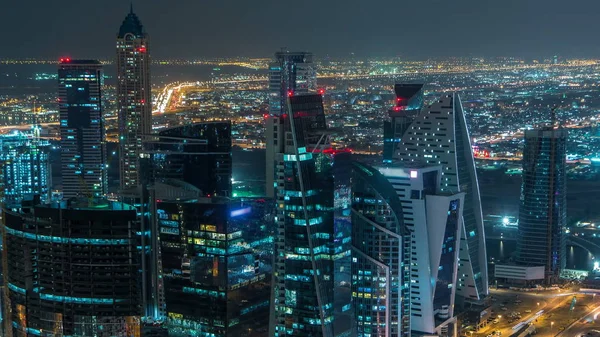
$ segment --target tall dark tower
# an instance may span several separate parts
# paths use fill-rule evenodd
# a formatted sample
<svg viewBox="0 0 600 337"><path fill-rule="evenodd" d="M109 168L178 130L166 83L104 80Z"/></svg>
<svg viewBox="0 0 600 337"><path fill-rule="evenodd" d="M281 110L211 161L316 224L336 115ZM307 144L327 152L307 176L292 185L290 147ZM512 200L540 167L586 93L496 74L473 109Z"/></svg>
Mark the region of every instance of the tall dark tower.
<svg viewBox="0 0 600 337"><path fill-rule="evenodd" d="M550 284L558 280L561 271L565 266L565 242L564 229L566 225L566 173L565 166L567 131L563 129L555 129L551 126L537 130L529 130L525 132L525 147L523 153L523 177L521 199L519 214L519 235L517 243L517 259L519 263L534 266L545 266L545 281Z"/></svg>
<svg viewBox="0 0 600 337"><path fill-rule="evenodd" d="M64 198L83 196L90 198L104 196L107 191L106 152L105 147L105 131L102 110L102 87L103 83L102 66L100 62L95 60L73 60L66 58L60 61L58 73L59 85L59 99L61 146L61 167Z"/></svg>
<svg viewBox="0 0 600 337"><path fill-rule="evenodd" d="M117 36L117 96L119 127L120 159L120 177L121 189L136 187L139 183L139 156L142 149L142 138L151 132L152 127L151 89L149 68L150 62L148 37L139 19L131 8L130 12L122 23Z"/></svg>

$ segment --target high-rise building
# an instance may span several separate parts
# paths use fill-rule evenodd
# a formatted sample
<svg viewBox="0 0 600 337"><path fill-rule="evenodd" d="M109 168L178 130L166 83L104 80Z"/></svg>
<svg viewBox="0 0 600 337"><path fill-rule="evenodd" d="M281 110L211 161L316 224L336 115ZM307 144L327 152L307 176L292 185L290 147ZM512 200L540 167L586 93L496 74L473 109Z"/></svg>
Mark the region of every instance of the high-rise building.
<svg viewBox="0 0 600 337"><path fill-rule="evenodd" d="M270 327L270 336L333 336L333 305L334 271L332 253L334 246L334 230L333 207L334 184L331 157L323 153L329 146L325 116L321 95L313 95L288 96L288 114L281 117L282 121L277 132L281 133L275 158L276 178L276 238L272 317Z"/></svg>
<svg viewBox="0 0 600 337"><path fill-rule="evenodd" d="M169 336L237 336L252 330L263 329L268 323L270 303L273 244L272 227L267 225L265 220L272 211L265 200L244 200L228 198L231 188L231 122L210 122L183 126L164 130L152 137L148 137L142 157L143 181L148 183L152 217L149 231L154 234L151 245L154 252L155 273L161 277L152 279L158 290L155 317L164 317L163 327L169 330Z"/></svg>
<svg viewBox="0 0 600 337"><path fill-rule="evenodd" d="M351 288L354 308L354 328L357 337L389 337L410 336L411 330L410 295L412 290L409 275L409 267L411 263L411 234L404 224L402 205L393 187L380 172L371 167L355 162L352 189L352 272Z"/></svg>
<svg viewBox="0 0 600 337"><path fill-rule="evenodd" d="M166 317L166 327L171 337L204 336L224 337L241 336L249 331L265 329L268 323L270 305L272 253L273 238L264 225L264 202L234 200L218 197L207 198L199 197L201 191L195 190L196 196L183 197L183 193L179 194L179 200L163 198L177 190L189 194L195 193L188 187L171 188L159 183L156 187L157 228L160 238L160 261Z"/></svg>
<svg viewBox="0 0 600 337"><path fill-rule="evenodd" d="M561 270L565 268L566 260L564 231L566 226L566 152L567 130L560 128L547 127L542 129L525 131L525 147L523 153L523 177L519 215L519 234L517 242L517 262L524 265L545 267L545 281L549 284L557 282L559 278Z"/></svg>
<svg viewBox="0 0 600 337"><path fill-rule="evenodd" d="M117 74L117 101L119 132L120 184L122 191L139 185L139 165L138 160L143 148L142 144L144 135L150 134L152 130L152 109L150 77L150 62L148 37L139 19L131 8L130 12L122 23L117 36L117 58L116 62Z"/></svg>
<svg viewBox="0 0 600 337"><path fill-rule="evenodd" d="M424 107L405 130L401 140L396 149L393 158L407 163L414 162L432 165L442 165L442 172L440 182L440 192L456 193L465 192L462 220L462 231L459 255L459 276L456 293L458 305L462 305L465 301L476 302L488 295L488 277L485 238L478 182L470 139L461 102L457 93L443 97L429 106Z"/></svg>
<svg viewBox="0 0 600 337"><path fill-rule="evenodd" d="M7 336L116 336L121 337L140 336L140 266L135 208L124 203L95 199L93 203L86 199L70 199L62 202L45 205L34 205L27 210L13 211L4 210L4 245L3 264L6 268L4 278L7 290L5 327Z"/></svg>
<svg viewBox="0 0 600 337"><path fill-rule="evenodd" d="M3 164L2 169L3 198L4 206L10 209L20 207L23 200L33 199L34 195L38 195L41 203L45 203L50 200L51 178L51 169L49 161L49 151L50 145L47 140L38 138L36 135L37 129L32 133L26 133L15 131L9 134L0 136L0 160Z"/></svg>
<svg viewBox="0 0 600 337"><path fill-rule="evenodd" d="M406 278L410 280L409 294L405 299L410 302L410 327L413 336L433 335L442 336L456 336L457 328L454 310L456 285L458 278L458 255L462 228L461 223L465 193L455 193L441 192L440 185L442 167L416 163L406 163L390 164L386 167L379 168L380 172L393 187L401 205L402 213L397 213L397 217L402 217L405 229L410 235L405 247L411 254L405 264ZM376 257L383 253L375 249L372 254ZM354 229L359 229L353 224Z"/></svg>
<svg viewBox="0 0 600 337"><path fill-rule="evenodd" d="M153 137L146 137L144 155L151 159L152 165L150 181L179 180L191 185L200 190L203 196L209 197L214 196L231 196L232 159L231 148L232 150L231 122L208 122L186 125L162 130Z"/></svg>
<svg viewBox="0 0 600 337"><path fill-rule="evenodd" d="M316 91L316 73L314 64L312 62L313 54L306 52L294 52L283 51L275 53L275 62L270 65L269 78L269 113L266 122L266 195L271 198L275 198L275 156L281 144L284 140L279 137L283 134L278 130L282 128L283 120L280 118L287 113L287 98L291 95L298 95L311 93Z"/></svg>
<svg viewBox="0 0 600 337"><path fill-rule="evenodd" d="M395 84L394 88L396 99L394 107L388 112L390 120L384 121L384 141L383 158L384 162L392 162L396 150L404 134L414 120L420 112L423 106L423 84Z"/></svg>
<svg viewBox="0 0 600 337"><path fill-rule="evenodd" d="M59 102L61 145L61 170L63 193L65 199L84 196L89 198L105 196L107 192L107 178L105 133L102 100L103 72L101 62L94 60L73 60L69 58L64 58L60 60L58 72L59 88Z"/></svg>

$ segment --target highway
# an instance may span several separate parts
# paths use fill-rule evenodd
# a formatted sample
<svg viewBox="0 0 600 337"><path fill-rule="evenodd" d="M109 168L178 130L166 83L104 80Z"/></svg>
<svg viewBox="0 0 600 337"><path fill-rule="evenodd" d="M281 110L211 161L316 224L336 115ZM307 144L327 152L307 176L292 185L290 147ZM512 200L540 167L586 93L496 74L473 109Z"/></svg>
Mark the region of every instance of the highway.
<svg viewBox="0 0 600 337"><path fill-rule="evenodd" d="M485 337L495 331L500 331L501 336L510 336L528 323L532 323L538 331L535 337L544 336L555 336L560 333L565 337L575 336L569 329L580 329L579 324L569 328L568 326L574 319L573 315L579 315L584 322L586 317L600 314L600 308L590 304L594 303L590 290L576 292L563 290L559 292L555 291L523 292L501 289L490 289L490 293L495 299L492 310L498 315L500 321L496 324L492 323L474 334L466 334L470 337ZM509 315L513 312L520 312L522 317L518 321L508 322ZM577 305L573 312L569 311L573 296L577 296ZM522 302L516 304L517 300ZM503 306L507 310L502 310ZM531 311L526 314L526 310Z"/></svg>

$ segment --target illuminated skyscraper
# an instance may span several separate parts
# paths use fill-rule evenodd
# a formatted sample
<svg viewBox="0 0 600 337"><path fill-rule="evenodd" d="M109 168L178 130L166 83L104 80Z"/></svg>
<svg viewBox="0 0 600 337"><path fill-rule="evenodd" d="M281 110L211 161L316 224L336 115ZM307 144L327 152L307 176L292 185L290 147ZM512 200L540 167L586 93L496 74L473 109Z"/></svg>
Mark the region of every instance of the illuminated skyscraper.
<svg viewBox="0 0 600 337"><path fill-rule="evenodd" d="M122 23L117 36L117 58L116 62L117 74L117 101L119 128L120 181L122 191L139 185L139 165L138 161L142 148L143 135L151 134L152 128L152 108L150 78L149 68L150 64L148 37L140 21L132 9Z"/></svg>
<svg viewBox="0 0 600 337"><path fill-rule="evenodd" d="M460 98L457 94L451 94L443 97L431 105L424 107L405 130L401 140L396 149L393 158L408 163L414 162L432 165L441 165L443 169L441 174L440 185L441 192L456 193L465 192L462 221L463 228L460 247L459 278L457 282L457 304L462 304L463 300L476 302L488 295L488 280L486 251L482 212L477 178L470 139Z"/></svg>
<svg viewBox="0 0 600 337"><path fill-rule="evenodd" d="M525 130L525 147L523 153L523 178L519 216L519 234L517 242L517 261L521 264L531 266L544 266L546 282L550 284L558 282L561 269L565 269L566 259L564 230L566 226L566 152L567 130L559 128L546 127L538 130Z"/></svg>
<svg viewBox="0 0 600 337"><path fill-rule="evenodd" d="M140 294L140 267L139 240L135 208L126 204L97 199L92 202L86 199L70 199L59 203L32 206L26 211L4 211L4 264L7 268L4 275L8 295L5 302L6 314L6 336L109 336L124 337L139 336L141 307Z"/></svg>
<svg viewBox="0 0 600 337"><path fill-rule="evenodd" d="M35 195L39 195L41 203L45 203L50 200L51 176L51 170L49 160L49 151L50 145L47 140L37 138L34 134L15 131L13 133L0 136L0 159L4 164L2 167L2 180L4 196L4 205L8 208L18 208L23 200L31 199Z"/></svg>
<svg viewBox="0 0 600 337"><path fill-rule="evenodd" d="M107 192L107 182L105 133L102 100L103 73L101 62L94 60L72 60L67 58L60 61L58 73L59 87L59 102L61 145L61 168L63 191L63 197L67 199L72 197L83 196L90 198L104 196Z"/></svg>
<svg viewBox="0 0 600 337"><path fill-rule="evenodd" d="M384 143L383 158L384 162L392 162L396 150L405 132L410 126L412 122L418 115L423 106L423 84L395 84L394 89L396 96L396 101L394 106L389 112L389 120L384 121Z"/></svg>
<svg viewBox="0 0 600 337"><path fill-rule="evenodd" d="M276 236L273 304L270 328L270 336L314 336L333 337L333 312L334 269L332 255L334 244L334 221L333 206L334 184L331 157L323 152L329 148L327 128L321 95L293 95L288 98L288 114L282 116L278 131L282 133L279 138L285 140L277 144L276 159L276 205L277 209L276 220L277 229Z"/></svg>
<svg viewBox="0 0 600 337"><path fill-rule="evenodd" d="M373 168L359 163L354 163L354 173L352 187L352 272L351 286L354 309L353 329L358 337L391 337L410 336L410 293L414 290L410 288L409 269L411 262L411 236L404 223L402 205L393 187L380 172Z"/></svg>
<svg viewBox="0 0 600 337"><path fill-rule="evenodd" d="M152 217L149 229L152 234L151 247L157 277L152 277L158 294L152 296L158 299L156 317L163 321L171 336L212 336L216 337L239 336L251 329L267 325L270 300L273 237L271 226L265 225L265 214L271 211L264 200L244 200L228 198L231 187L231 122L208 122L177 127L161 131L145 143L145 150L140 161L144 173L143 180L148 182Z"/></svg>
<svg viewBox="0 0 600 337"><path fill-rule="evenodd" d="M287 113L287 97L292 94L297 95L310 93L316 91L316 73L314 64L312 62L313 54L306 52L293 52L284 51L275 53L275 62L270 65L269 76L269 117L266 121L267 140L266 147L266 195L272 199L275 195L275 189L274 185L275 179L275 156L281 144L284 140L280 138L282 133L278 132L282 124L281 116Z"/></svg>
<svg viewBox="0 0 600 337"><path fill-rule="evenodd" d="M405 307L410 307L410 328L413 336L456 336L456 320L454 310L458 265L459 246L462 227L460 220L463 214L464 193L441 193L440 186L442 167L424 164L406 163L390 164L386 167L379 168L380 172L393 187L401 205L402 213L395 212L397 217L401 217L409 236L404 249L410 252L409 258L404 260L405 279L410 279L410 288L404 284L407 290ZM374 248L371 254L376 258L387 252ZM373 202L373 198L362 202L364 203ZM358 245L358 241L353 238L353 245ZM353 223L353 229L359 230L361 226L357 227ZM368 252L369 246L362 249ZM377 206L371 205L372 209Z"/></svg>

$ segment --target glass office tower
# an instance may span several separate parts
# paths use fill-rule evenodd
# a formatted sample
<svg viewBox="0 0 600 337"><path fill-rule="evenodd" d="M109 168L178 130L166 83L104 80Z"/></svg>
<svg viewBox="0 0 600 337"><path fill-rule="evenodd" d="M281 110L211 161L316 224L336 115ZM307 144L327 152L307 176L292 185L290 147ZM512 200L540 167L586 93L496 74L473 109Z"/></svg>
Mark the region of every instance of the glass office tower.
<svg viewBox="0 0 600 337"><path fill-rule="evenodd" d="M138 251L139 239L135 208L127 204L97 199L91 204L87 199L80 200L70 199L62 202L22 208L19 212L4 210L4 263L6 267L4 278L8 293L6 301L6 331L8 336L22 337L35 336L61 337L68 336L99 336L136 337L140 335L141 298L140 293L140 260Z"/></svg>
<svg viewBox="0 0 600 337"><path fill-rule="evenodd" d="M209 122L193 124L162 130L154 137L148 139L145 143L145 156L149 156L152 162L151 181L177 180L185 182L201 190L203 196L231 196L231 178L232 174L231 153L232 142L231 135L231 122L226 122Z"/></svg>
<svg viewBox="0 0 600 337"><path fill-rule="evenodd" d="M143 136L152 133L152 108L150 68L150 58L148 36L141 22L131 7L130 11L122 23L117 34L116 53L117 87L117 101L119 133L119 142L120 148L119 153L121 190L124 190L137 187L140 182L139 177L139 166L138 159L143 149Z"/></svg>
<svg viewBox="0 0 600 337"><path fill-rule="evenodd" d="M275 198L275 163L280 143L284 141L280 137L281 133L277 131L282 127L283 121L280 117L288 112L287 99L289 95L298 95L312 93L316 92L316 72L315 67L312 61L313 57L312 53L304 52L296 52L282 51L275 54L275 61L270 65L269 74L269 113L266 121L266 195L271 198Z"/></svg>
<svg viewBox="0 0 600 337"><path fill-rule="evenodd" d="M423 84L401 84L394 85L394 91L396 95L395 105L388 113L389 119L384 122L384 140L383 159L384 163L392 162L396 150L405 132L419 113L423 106Z"/></svg>
<svg viewBox="0 0 600 337"><path fill-rule="evenodd" d="M322 152L330 147L321 95L300 95L288 97L288 107L289 115L283 116L280 130L282 142L278 144L276 168L276 197L277 219L273 304L270 328L270 336L333 336L333 307L334 269L332 255L334 244L334 230L333 207L334 183L331 158Z"/></svg>
<svg viewBox="0 0 600 337"><path fill-rule="evenodd" d="M411 263L411 236L404 224L402 205L393 187L382 174L372 167L355 162L352 189L352 275L351 286L354 309L354 330L357 337L387 337L410 336L410 303L410 278L409 267Z"/></svg>
<svg viewBox="0 0 600 337"><path fill-rule="evenodd" d="M545 267L545 280L548 285L558 282L561 270L565 268L566 261L565 238L564 232L566 225L566 152L567 130L548 127L537 130L525 130L525 147L523 153L523 178L519 216L519 236L517 242L517 260L520 264Z"/></svg>
<svg viewBox="0 0 600 337"><path fill-rule="evenodd" d="M103 72L101 62L94 60L72 60L68 58L60 60L58 73L59 89L59 104L61 143L61 173L64 198L81 197L91 198L104 196L107 192L107 181L105 131L102 103Z"/></svg>
<svg viewBox="0 0 600 337"><path fill-rule="evenodd" d="M26 133L15 131L9 134L0 136L0 160L4 163L2 167L3 172L2 177L4 205L8 208L18 208L23 200L32 200L34 195L38 195L41 203L45 203L50 200L51 178L51 169L49 161L49 151L50 145L48 140L38 138L35 131L32 133Z"/></svg>

